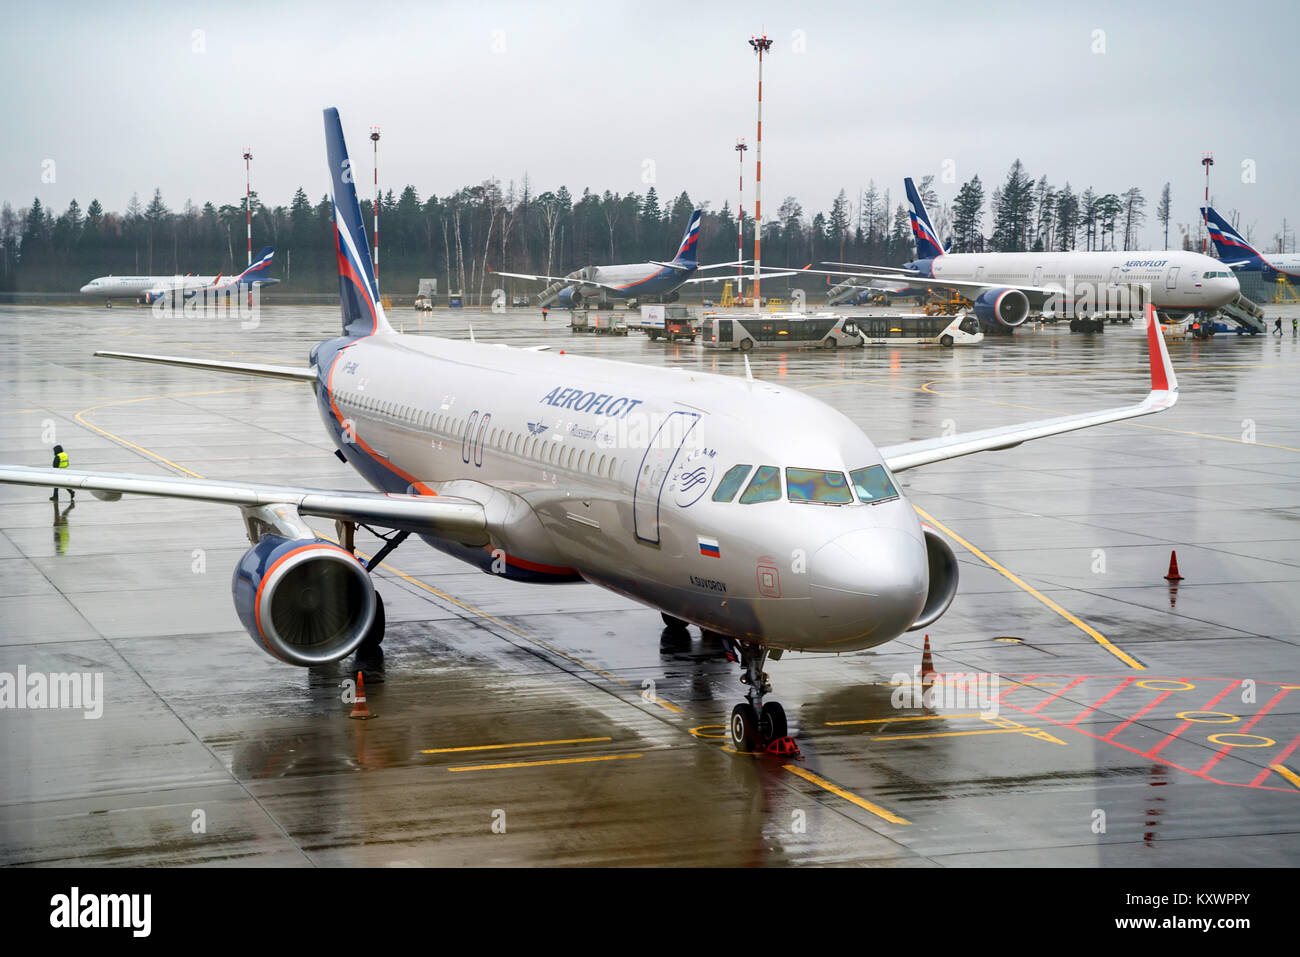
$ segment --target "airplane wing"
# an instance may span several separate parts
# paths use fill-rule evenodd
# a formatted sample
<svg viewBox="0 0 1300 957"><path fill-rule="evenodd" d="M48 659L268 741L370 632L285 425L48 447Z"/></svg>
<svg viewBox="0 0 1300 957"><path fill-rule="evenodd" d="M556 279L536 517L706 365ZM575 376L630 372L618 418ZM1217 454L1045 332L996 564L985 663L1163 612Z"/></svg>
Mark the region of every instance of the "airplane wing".
<svg viewBox="0 0 1300 957"><path fill-rule="evenodd" d="M1061 294L1062 288L1042 287L1024 284L1000 282L990 282L924 277L914 273L861 273L825 270L800 269L796 272L847 278L858 278L870 280L883 280L893 282L905 281L910 285L926 286L951 289L972 300L990 289L1016 289L1029 294L1046 297Z"/></svg>
<svg viewBox="0 0 1300 957"><path fill-rule="evenodd" d="M1024 423L883 447L879 449L887 467L895 472L978 452L1012 448L1026 441L1168 410L1179 398L1177 382L1153 306L1146 306L1146 322L1151 378L1150 391L1144 400L1137 404L1094 412L1032 421Z"/></svg>
<svg viewBox="0 0 1300 957"><path fill-rule="evenodd" d="M579 279L538 274L520 274L505 272L499 272L494 270L489 274L499 276L543 282L564 282L574 286L593 286L617 291L620 287L607 283L585 279Z"/></svg>
<svg viewBox="0 0 1300 957"><path fill-rule="evenodd" d="M738 278L733 275L721 275L709 277L698 277L686 280L682 284L690 284L728 281ZM798 274L799 270L791 271L769 272L763 272L761 278L765 279L772 278L776 278ZM752 280L752 275L747 274L741 278L747 281Z"/></svg>
<svg viewBox="0 0 1300 957"><path fill-rule="evenodd" d="M285 504L294 506L301 515L373 525L435 535L472 545L487 544L485 509L480 503L462 498L317 489L153 475L0 465L0 484L7 484L88 490L101 499L115 501L127 493L237 506L243 508Z"/></svg>
<svg viewBox="0 0 1300 957"><path fill-rule="evenodd" d="M235 373L294 381L314 382L318 379L316 368L229 362L224 361L100 350L93 354L98 357L115 358L211 371Z"/></svg>

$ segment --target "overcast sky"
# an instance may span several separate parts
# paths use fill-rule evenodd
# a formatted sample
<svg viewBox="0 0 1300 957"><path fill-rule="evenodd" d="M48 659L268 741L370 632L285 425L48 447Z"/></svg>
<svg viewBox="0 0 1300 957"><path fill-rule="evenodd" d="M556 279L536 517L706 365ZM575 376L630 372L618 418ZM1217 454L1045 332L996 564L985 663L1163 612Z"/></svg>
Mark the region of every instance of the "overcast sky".
<svg viewBox="0 0 1300 957"><path fill-rule="evenodd" d="M747 37L764 30L774 42L764 73L764 207L770 219L784 195L795 195L809 212L827 209L841 186L853 197L872 179L899 202L903 176L943 175L949 159L957 181L935 183L945 201L975 172L991 189L1018 156L1032 177L1117 193L1139 185L1150 199L1147 243L1160 245L1153 209L1164 181L1173 182L1174 222L1194 223L1204 186L1201 154L1214 151L1212 194L1222 211L1236 209L1261 243L1300 218L1300 141L1294 61L1300 15L1294 2L876 3L656 3L643 2L261 3L30 3L8 6L0 39L0 200L27 207L36 195L60 213L72 198L121 212L134 191L146 202L156 185L174 210L189 200L234 202L244 190L243 146L252 145L254 187L266 203L286 205L300 184L315 201L328 190L320 110L337 105L366 189L372 176L367 127L381 125L381 185L415 184L422 199L495 176L505 185L528 173L534 192L558 188L646 192L649 175L663 198L685 191L717 208L737 195L736 137L747 138L746 208L752 211L757 65ZM1253 162L1255 183L1243 183L1243 162Z"/></svg>

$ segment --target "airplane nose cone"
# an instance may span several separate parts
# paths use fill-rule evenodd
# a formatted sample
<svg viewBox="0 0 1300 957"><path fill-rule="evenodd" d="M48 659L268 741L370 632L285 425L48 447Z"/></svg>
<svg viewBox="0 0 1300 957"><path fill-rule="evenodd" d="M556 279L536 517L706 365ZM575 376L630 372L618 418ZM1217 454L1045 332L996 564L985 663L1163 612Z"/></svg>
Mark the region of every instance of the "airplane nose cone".
<svg viewBox="0 0 1300 957"><path fill-rule="evenodd" d="M905 632L921 613L929 588L929 567L924 543L899 529L873 528L849 532L824 545L815 552L810 563L810 596L822 630L840 640L867 637L887 640Z"/></svg>

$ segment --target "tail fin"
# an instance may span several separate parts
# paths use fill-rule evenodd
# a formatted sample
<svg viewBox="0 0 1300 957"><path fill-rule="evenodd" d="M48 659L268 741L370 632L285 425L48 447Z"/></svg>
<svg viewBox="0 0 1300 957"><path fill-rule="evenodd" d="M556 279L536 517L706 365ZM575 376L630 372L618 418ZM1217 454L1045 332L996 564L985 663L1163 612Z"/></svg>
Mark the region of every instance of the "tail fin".
<svg viewBox="0 0 1300 957"><path fill-rule="evenodd" d="M266 246L260 250L248 268L238 275L234 281L238 283L250 283L264 281L267 277L274 253L274 247Z"/></svg>
<svg viewBox="0 0 1300 957"><path fill-rule="evenodd" d="M944 249L931 222L924 205L911 177L905 179L905 187L910 209L910 216L918 259L929 259L944 255Z"/></svg>
<svg viewBox="0 0 1300 957"><path fill-rule="evenodd" d="M686 265L693 265L697 263L697 251L700 221L702 213L702 209L694 209L673 262Z"/></svg>
<svg viewBox="0 0 1300 957"><path fill-rule="evenodd" d="M345 335L358 337L393 331L386 318L377 293L377 286L351 167L337 109L329 108L324 111L324 126L329 168L332 181L332 193L343 330Z"/></svg>
<svg viewBox="0 0 1300 957"><path fill-rule="evenodd" d="M1264 264L1263 257L1224 219L1212 207L1206 206L1201 208L1211 238L1222 261L1233 268L1257 268Z"/></svg>

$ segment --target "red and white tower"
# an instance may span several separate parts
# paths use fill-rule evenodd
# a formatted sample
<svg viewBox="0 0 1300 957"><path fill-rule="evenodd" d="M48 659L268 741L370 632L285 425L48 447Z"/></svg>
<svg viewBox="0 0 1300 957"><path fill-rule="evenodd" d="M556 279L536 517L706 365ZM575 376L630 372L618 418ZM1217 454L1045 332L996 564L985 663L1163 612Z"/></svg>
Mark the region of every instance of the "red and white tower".
<svg viewBox="0 0 1300 957"><path fill-rule="evenodd" d="M373 214L374 251L373 260L373 268L375 279L376 291L378 290L379 276L379 222L380 194L377 175L377 145L380 138L380 128L376 126L370 126L370 138L373 144L374 154L374 188L375 192Z"/></svg>
<svg viewBox="0 0 1300 957"><path fill-rule="evenodd" d="M761 154L762 132L762 70L764 54L771 50L772 41L764 35L757 37L750 37L749 43L758 56L758 102L756 147L755 206L754 218L755 224L755 252L753 286L754 307L756 311L760 308L761 297L760 290L762 217L761 212Z"/></svg>
<svg viewBox="0 0 1300 957"><path fill-rule="evenodd" d="M253 157L250 147L245 147L243 154L246 164L246 226L248 265L251 266L251 251L252 247L251 238L251 161Z"/></svg>
<svg viewBox="0 0 1300 957"><path fill-rule="evenodd" d="M743 284L743 179L744 155L748 148L743 138L739 138L735 147L740 161L739 176L739 198L737 210L738 249L737 262L737 296L741 295Z"/></svg>
<svg viewBox="0 0 1300 957"><path fill-rule="evenodd" d="M1214 165L1214 161L1212 152L1205 152L1201 161L1205 171L1206 182L1205 189L1205 206L1208 208L1210 204L1209 197L1209 190L1210 168ZM1208 254L1208 230L1203 240L1203 254ZM1202 228L1204 228L1204 222L1202 222Z"/></svg>

